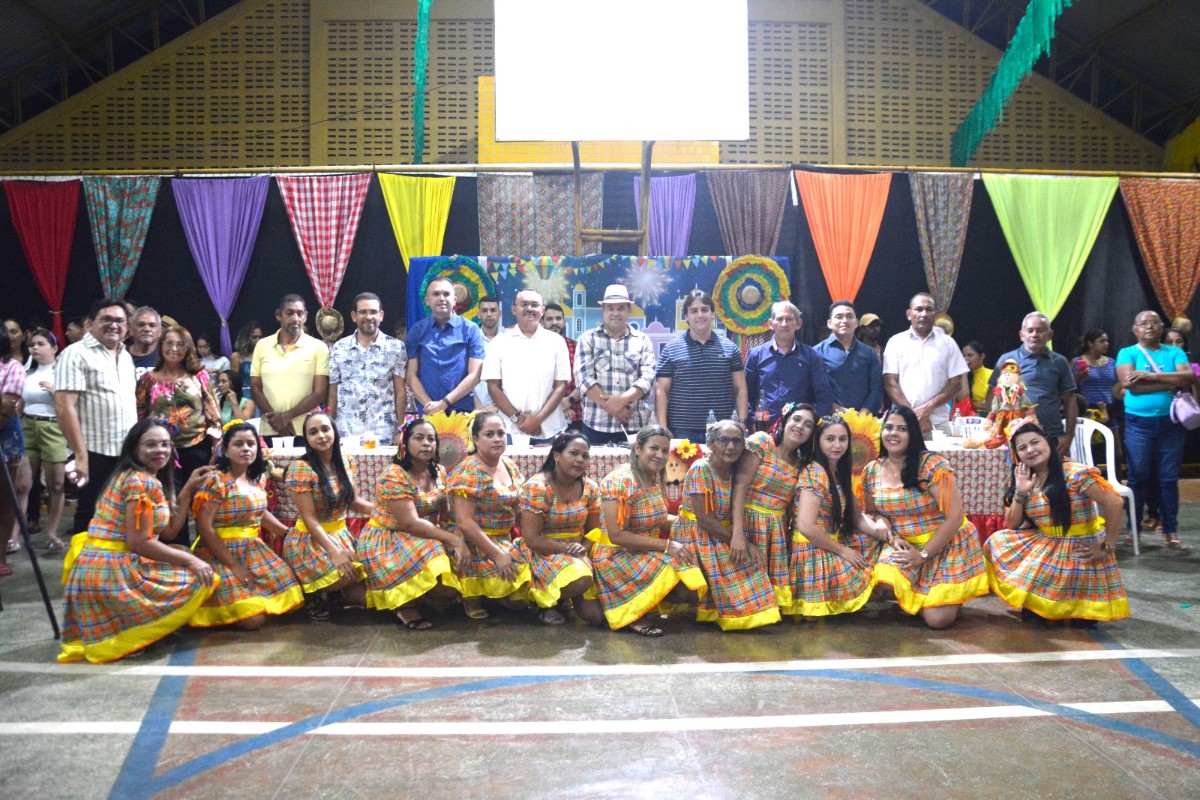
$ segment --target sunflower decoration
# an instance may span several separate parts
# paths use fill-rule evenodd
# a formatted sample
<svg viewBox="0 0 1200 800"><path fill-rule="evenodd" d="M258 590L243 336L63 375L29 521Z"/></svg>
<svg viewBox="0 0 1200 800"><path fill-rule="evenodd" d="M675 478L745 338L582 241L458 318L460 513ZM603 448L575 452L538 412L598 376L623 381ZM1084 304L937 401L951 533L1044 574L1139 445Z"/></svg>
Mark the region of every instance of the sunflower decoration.
<svg viewBox="0 0 1200 800"><path fill-rule="evenodd" d="M843 413L842 418L850 432L850 450L852 469L852 481L856 497L862 500L862 475L867 463L879 457L879 440L881 429L881 420L869 412L853 409Z"/></svg>
<svg viewBox="0 0 1200 800"><path fill-rule="evenodd" d="M458 413L449 415L443 412L424 417L432 425L437 433L439 446L438 450L439 462L448 471L452 470L467 454L470 441L470 426L474 415Z"/></svg>
<svg viewBox="0 0 1200 800"><path fill-rule="evenodd" d="M767 332L772 304L787 299L790 294L790 286L787 276L777 262L772 259L760 256L743 256L729 263L722 271L715 282L712 294L716 303L716 315L729 331L743 335Z"/></svg>
<svg viewBox="0 0 1200 800"><path fill-rule="evenodd" d="M487 296L498 296L495 281L477 261L469 257L459 255L436 260L427 270L420 287L420 295L423 299L429 283L436 279L449 280L454 287L455 301L455 313L469 319L475 318L477 314L477 306L480 299Z"/></svg>
<svg viewBox="0 0 1200 800"><path fill-rule="evenodd" d="M688 471L692 464L700 458L703 454L699 446L686 439L682 439L669 452L665 471L663 491L669 513L677 514L683 499L683 485Z"/></svg>

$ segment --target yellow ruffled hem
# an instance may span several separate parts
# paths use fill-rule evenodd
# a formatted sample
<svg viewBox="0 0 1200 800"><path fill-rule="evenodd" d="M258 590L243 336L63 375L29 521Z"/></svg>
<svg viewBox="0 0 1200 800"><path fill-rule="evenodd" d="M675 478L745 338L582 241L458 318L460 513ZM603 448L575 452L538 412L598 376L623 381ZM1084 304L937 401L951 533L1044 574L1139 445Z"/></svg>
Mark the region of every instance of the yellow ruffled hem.
<svg viewBox="0 0 1200 800"><path fill-rule="evenodd" d="M571 563L558 572L552 584L542 589L534 588L531 584L528 590L528 597L534 601L539 607L544 608L554 607L560 600L563 588L582 578L592 579L592 572L586 565L577 559L572 559Z"/></svg>
<svg viewBox="0 0 1200 800"><path fill-rule="evenodd" d="M663 570L649 585L632 598L614 609L605 609L604 614L607 622L612 630L617 630L637 621L658 605L681 580L681 575L672 568Z"/></svg>
<svg viewBox="0 0 1200 800"><path fill-rule="evenodd" d="M709 609L698 611L696 616L697 622L715 622L722 631L747 630L780 622L782 617L779 608L772 608L741 617L721 617L715 609Z"/></svg>
<svg viewBox="0 0 1200 800"><path fill-rule="evenodd" d="M209 598L218 586L220 576L214 576L214 585L198 592L183 606L158 620L125 630L105 640L92 644L86 644L79 640L63 642L57 659L58 663L72 663L86 660L92 663L105 663L119 659L158 641L186 624Z"/></svg>
<svg viewBox="0 0 1200 800"><path fill-rule="evenodd" d="M776 600L776 604L779 609L788 609L794 602L792 590L790 586L773 586L774 595Z"/></svg>
<svg viewBox="0 0 1200 800"><path fill-rule="evenodd" d="M253 596L223 607L201 608L188 623L191 627L213 627L232 624L259 614L276 615L286 614L304 603L303 589L297 585L271 597Z"/></svg>
<svg viewBox="0 0 1200 800"><path fill-rule="evenodd" d="M782 610L784 614L795 616L830 616L855 612L859 610L869 601L875 586L875 581L873 578L869 583L868 588L858 596L844 601L810 602L802 600L796 600Z"/></svg>
<svg viewBox="0 0 1200 800"><path fill-rule="evenodd" d="M431 559L419 573L400 585L386 590L373 590L368 588L365 601L367 609L390 610L399 608L423 596L435 587L440 580L443 585L460 591L459 580L454 572L449 557L445 555L438 555Z"/></svg>
<svg viewBox="0 0 1200 800"><path fill-rule="evenodd" d="M1112 601L1090 601L1081 599L1070 601L1052 601L1037 595L1002 582L994 573L990 561L988 567L988 582L991 588L1002 600L1015 609L1026 608L1048 620L1081 619L1100 621L1110 621L1130 617L1128 601L1125 597Z"/></svg>
<svg viewBox="0 0 1200 800"><path fill-rule="evenodd" d="M464 598L483 597L494 599L507 598L519 600L525 600L529 596L531 576L529 565L523 563L518 565L518 574L515 580L510 582L498 577L459 577L461 587L460 591Z"/></svg>
<svg viewBox="0 0 1200 800"><path fill-rule="evenodd" d="M974 598L987 594L989 590L987 576L983 574L971 578L963 583L937 585L926 596L915 592L910 582L898 568L888 562L878 562L874 569L874 576L877 583L886 583L891 586L901 609L912 616L918 614L922 609L947 605L961 605Z"/></svg>
<svg viewBox="0 0 1200 800"><path fill-rule="evenodd" d="M303 591L307 594L314 593L334 584L341 580L342 576L338 569L334 568L313 582L301 584ZM359 561L352 562L356 577L356 582L361 582L366 580L366 574L365 569Z"/></svg>

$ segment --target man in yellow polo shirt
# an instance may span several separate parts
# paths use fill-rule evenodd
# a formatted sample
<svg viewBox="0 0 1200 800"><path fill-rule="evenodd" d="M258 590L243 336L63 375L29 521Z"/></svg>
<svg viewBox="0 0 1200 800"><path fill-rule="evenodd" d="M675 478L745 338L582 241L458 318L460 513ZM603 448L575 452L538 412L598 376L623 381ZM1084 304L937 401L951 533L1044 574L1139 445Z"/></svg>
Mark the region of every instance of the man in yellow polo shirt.
<svg viewBox="0 0 1200 800"><path fill-rule="evenodd" d="M286 294L274 314L280 325L278 333L260 339L254 350L251 368L251 394L262 416L261 431L264 435L277 434L303 436L302 426L304 416L314 408L327 402L329 350L322 341L306 334L303 329L307 316L305 301L297 294Z"/></svg>

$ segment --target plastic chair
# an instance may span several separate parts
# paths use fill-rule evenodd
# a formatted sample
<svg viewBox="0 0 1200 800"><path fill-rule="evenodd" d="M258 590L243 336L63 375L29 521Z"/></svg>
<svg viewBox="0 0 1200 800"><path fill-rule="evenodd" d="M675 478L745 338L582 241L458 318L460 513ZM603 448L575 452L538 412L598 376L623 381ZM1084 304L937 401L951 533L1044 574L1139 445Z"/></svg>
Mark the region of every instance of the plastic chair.
<svg viewBox="0 0 1200 800"><path fill-rule="evenodd" d="M956 424L952 426L954 435L977 440L983 438L985 418L980 416L966 416L959 417Z"/></svg>
<svg viewBox="0 0 1200 800"><path fill-rule="evenodd" d="M1136 518L1136 507L1132 488L1119 482L1116 472L1115 439L1112 430L1106 426L1089 418L1081 417L1077 419L1075 435L1069 454L1072 460L1095 467L1091 444L1094 433L1100 433L1105 440L1106 479L1120 495L1126 504L1126 511L1133 542L1134 554L1140 556L1140 532Z"/></svg>

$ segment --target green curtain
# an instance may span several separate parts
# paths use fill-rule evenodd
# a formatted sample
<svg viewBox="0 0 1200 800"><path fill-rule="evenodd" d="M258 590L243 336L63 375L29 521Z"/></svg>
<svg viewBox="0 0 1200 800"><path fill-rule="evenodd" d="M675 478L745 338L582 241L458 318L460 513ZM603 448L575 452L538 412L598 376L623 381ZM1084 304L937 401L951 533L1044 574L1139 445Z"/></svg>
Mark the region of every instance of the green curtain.
<svg viewBox="0 0 1200 800"><path fill-rule="evenodd" d="M1119 183L1117 177L1075 177L998 175L985 173L982 177L1025 285L1036 309L1053 320L1062 307L1079 277Z"/></svg>

